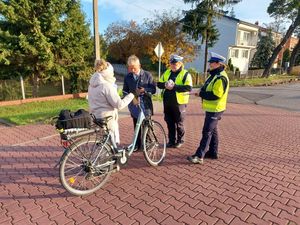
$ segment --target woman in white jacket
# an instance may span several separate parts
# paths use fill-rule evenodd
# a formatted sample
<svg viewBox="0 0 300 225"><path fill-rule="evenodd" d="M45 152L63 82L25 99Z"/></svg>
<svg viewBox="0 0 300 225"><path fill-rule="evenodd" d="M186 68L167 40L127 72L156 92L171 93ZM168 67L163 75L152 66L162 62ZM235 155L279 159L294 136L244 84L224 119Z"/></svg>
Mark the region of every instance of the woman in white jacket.
<svg viewBox="0 0 300 225"><path fill-rule="evenodd" d="M125 96L122 100L118 94L115 82L114 71L112 65L104 60L105 59L95 60L95 72L92 76L89 83L88 94L88 98L90 113L92 113L98 118L103 118L109 116L113 117L108 123L108 127L114 135L115 142L118 144L120 143L119 129L118 122L118 110L122 109L128 105L133 99L134 95L131 93Z"/></svg>

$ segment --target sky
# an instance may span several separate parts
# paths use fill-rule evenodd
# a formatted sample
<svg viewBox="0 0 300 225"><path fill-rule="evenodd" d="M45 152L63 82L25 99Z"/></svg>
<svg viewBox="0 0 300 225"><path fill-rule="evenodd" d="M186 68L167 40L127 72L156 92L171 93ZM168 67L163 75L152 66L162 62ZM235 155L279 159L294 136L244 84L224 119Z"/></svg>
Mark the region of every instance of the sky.
<svg viewBox="0 0 300 225"><path fill-rule="evenodd" d="M143 18L149 18L153 17L154 12L157 11L159 12L165 10L169 11L171 9L175 13L177 9L182 10L187 10L191 8L191 4L186 4L181 0L98 0L99 24L99 32L103 34L108 26L112 23L123 20L129 21L132 20L139 22L143 22ZM272 0L244 0L234 6L234 10L236 18L247 22L254 23L258 20L260 25L264 23L269 23L273 21L273 18L270 17L266 11L269 5ZM86 20L91 24L91 32L93 25L93 0L81 0L82 9L86 16Z"/></svg>

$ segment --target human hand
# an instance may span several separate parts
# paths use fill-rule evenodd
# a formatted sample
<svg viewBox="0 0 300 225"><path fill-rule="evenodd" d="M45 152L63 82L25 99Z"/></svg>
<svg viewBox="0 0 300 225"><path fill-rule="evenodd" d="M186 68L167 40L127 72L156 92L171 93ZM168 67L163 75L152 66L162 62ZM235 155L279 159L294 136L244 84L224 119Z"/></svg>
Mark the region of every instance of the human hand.
<svg viewBox="0 0 300 225"><path fill-rule="evenodd" d="M132 101L133 105L138 105L139 101L137 97L134 97Z"/></svg>
<svg viewBox="0 0 300 225"><path fill-rule="evenodd" d="M140 94L141 94L145 93L145 88L141 87L137 87L139 88L135 90Z"/></svg>
<svg viewBox="0 0 300 225"><path fill-rule="evenodd" d="M168 80L165 84L166 89L171 90L173 89L175 84L174 84L173 80Z"/></svg>

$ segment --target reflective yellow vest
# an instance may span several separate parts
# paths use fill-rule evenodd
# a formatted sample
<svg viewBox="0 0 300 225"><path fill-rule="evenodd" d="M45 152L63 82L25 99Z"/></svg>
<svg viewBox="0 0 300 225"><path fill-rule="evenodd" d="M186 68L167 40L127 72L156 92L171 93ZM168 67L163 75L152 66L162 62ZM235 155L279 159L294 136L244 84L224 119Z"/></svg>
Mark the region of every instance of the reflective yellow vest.
<svg viewBox="0 0 300 225"><path fill-rule="evenodd" d="M183 68L182 68L181 72L178 74L175 80L175 84L178 85L188 85L192 86L192 78L190 74L187 74L185 82L183 84L183 80L184 76L188 71ZM176 97L178 105L179 104L187 104L189 100L189 92L176 92ZM160 82L166 82L168 81L171 74L171 70L169 69L164 72L159 81Z"/></svg>
<svg viewBox="0 0 300 225"><path fill-rule="evenodd" d="M228 95L229 87L229 80L227 75L225 71L223 71L219 74L221 75L216 75L210 82L206 88L206 91L212 91L214 95L218 96L220 98L216 100L207 100L203 99L202 106L203 110L209 112L221 112L225 110L226 108L227 99ZM224 94L223 84L222 80L217 78L220 78L221 76L225 77L227 81L227 86L225 92Z"/></svg>

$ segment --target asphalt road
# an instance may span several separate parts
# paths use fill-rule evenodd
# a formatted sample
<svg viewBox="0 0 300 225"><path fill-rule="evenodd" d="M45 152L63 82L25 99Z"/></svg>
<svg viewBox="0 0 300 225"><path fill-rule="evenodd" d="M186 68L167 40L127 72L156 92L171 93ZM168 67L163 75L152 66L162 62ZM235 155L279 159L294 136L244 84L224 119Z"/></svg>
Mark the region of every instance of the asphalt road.
<svg viewBox="0 0 300 225"><path fill-rule="evenodd" d="M268 106L285 109L293 111L300 111L300 83L292 83L294 84L279 85L275 86L261 87L241 87L231 88L229 96L229 102L235 103L250 104L254 104Z"/></svg>

